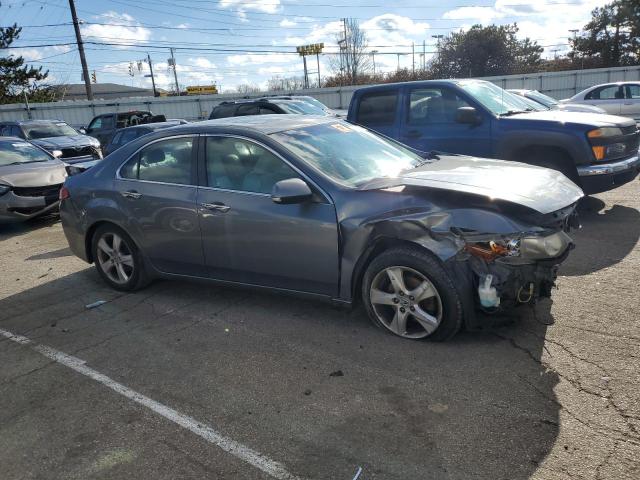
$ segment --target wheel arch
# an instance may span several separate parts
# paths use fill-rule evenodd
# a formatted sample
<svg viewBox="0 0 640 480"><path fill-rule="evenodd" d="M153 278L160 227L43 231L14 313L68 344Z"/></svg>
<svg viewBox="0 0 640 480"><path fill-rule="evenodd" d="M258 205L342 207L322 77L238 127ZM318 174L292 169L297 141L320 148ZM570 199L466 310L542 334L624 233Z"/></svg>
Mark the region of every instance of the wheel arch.
<svg viewBox="0 0 640 480"><path fill-rule="evenodd" d="M94 261L92 249L93 238L97 230L101 227L107 225L111 225L124 232L131 240L134 244L135 247L139 249L139 246L130 234L120 225L118 223L111 220L98 220L91 224L88 228L85 236L84 245L86 255L89 263L93 263Z"/></svg>

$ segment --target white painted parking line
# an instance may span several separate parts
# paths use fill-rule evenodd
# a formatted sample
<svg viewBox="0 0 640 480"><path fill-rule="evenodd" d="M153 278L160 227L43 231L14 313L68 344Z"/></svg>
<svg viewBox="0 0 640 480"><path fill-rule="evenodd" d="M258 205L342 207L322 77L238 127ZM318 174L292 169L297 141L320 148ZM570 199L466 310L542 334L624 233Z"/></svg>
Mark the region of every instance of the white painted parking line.
<svg viewBox="0 0 640 480"><path fill-rule="evenodd" d="M0 335L19 344L28 346L48 358L96 381L139 404L144 406L195 434L278 480L301 480L301 478L294 475L287 471L283 465L252 449L218 432L213 428L204 424L189 416L181 413L123 385L87 366L85 361L78 358L44 345L36 344L26 337L0 329Z"/></svg>

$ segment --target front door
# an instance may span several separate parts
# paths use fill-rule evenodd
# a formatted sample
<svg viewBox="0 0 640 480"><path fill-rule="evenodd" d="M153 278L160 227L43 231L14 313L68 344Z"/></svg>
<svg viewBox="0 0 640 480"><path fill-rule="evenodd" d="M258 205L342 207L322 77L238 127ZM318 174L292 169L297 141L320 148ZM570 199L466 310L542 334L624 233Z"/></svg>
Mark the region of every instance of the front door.
<svg viewBox="0 0 640 480"><path fill-rule="evenodd" d="M620 115L621 111L621 107L624 100L624 91L622 86L618 85L609 85L607 86L599 87L586 94L585 99L585 103L597 106L605 110L609 114L616 115Z"/></svg>
<svg viewBox="0 0 640 480"><path fill-rule="evenodd" d="M633 118L637 123L640 122L640 83L636 84L629 84L624 86L625 92L625 97L624 102L621 108L621 115L627 117Z"/></svg>
<svg viewBox="0 0 640 480"><path fill-rule="evenodd" d="M188 135L168 138L153 142L145 147L122 166L117 177L115 199L121 212L125 215L126 229L140 247L144 254L158 270L168 273L206 277L196 202L197 190L195 172L195 163L197 144L197 136Z"/></svg>
<svg viewBox="0 0 640 480"><path fill-rule="evenodd" d="M337 294L338 276L338 239L336 214L333 204L318 191L314 199L303 203L286 205L274 203L270 196L274 183L284 179L302 176L280 157L267 148L249 139L224 136L208 136L204 142L205 153L206 187L199 187L197 199L205 260L210 277L220 280L279 288L333 296Z"/></svg>
<svg viewBox="0 0 640 480"><path fill-rule="evenodd" d="M421 87L405 90L405 109L403 114L400 141L418 150L426 152L434 150L438 151L487 157L492 155L491 142L491 122L489 118L482 118L482 123L475 125L464 124L456 122L457 108L473 106L451 88L439 87ZM482 115L484 111L478 110L478 114Z"/></svg>

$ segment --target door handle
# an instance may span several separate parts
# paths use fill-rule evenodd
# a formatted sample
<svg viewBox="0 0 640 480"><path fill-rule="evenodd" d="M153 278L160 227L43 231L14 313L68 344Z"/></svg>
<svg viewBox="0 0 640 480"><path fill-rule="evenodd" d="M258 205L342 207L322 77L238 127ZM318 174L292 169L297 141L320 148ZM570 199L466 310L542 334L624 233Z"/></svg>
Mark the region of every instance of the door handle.
<svg viewBox="0 0 640 480"><path fill-rule="evenodd" d="M201 203L201 207L208 210L216 210L225 213L230 210L230 207L221 203Z"/></svg>
<svg viewBox="0 0 640 480"><path fill-rule="evenodd" d="M121 195L126 198L133 199L137 199L141 198L142 194L135 191L124 191L126 192L121 192Z"/></svg>
<svg viewBox="0 0 640 480"><path fill-rule="evenodd" d="M417 138L421 136L421 132L417 130L411 130L407 132L406 136L409 138Z"/></svg>

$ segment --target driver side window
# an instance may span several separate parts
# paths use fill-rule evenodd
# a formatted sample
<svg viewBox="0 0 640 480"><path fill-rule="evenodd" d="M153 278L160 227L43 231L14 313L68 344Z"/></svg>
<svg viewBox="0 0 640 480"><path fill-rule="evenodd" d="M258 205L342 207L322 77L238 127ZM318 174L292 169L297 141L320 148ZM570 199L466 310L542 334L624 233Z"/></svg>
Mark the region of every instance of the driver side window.
<svg viewBox="0 0 640 480"><path fill-rule="evenodd" d="M408 123L412 125L418 125L450 123L455 123L457 108L470 106L467 102L450 89L444 88L428 88L426 89L417 89L410 92L408 117Z"/></svg>
<svg viewBox="0 0 640 480"><path fill-rule="evenodd" d="M207 137L206 144L206 159L207 181L208 186L221 189L266 194L271 194L273 187L278 181L290 178L299 178L298 174L280 158L265 148L252 142L243 139L228 137Z"/></svg>

